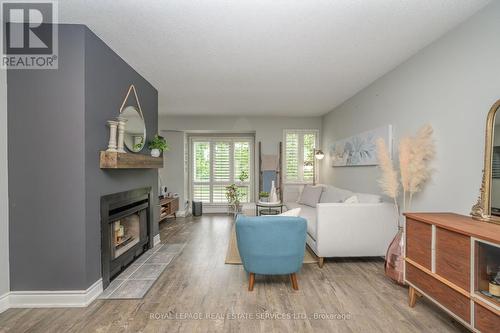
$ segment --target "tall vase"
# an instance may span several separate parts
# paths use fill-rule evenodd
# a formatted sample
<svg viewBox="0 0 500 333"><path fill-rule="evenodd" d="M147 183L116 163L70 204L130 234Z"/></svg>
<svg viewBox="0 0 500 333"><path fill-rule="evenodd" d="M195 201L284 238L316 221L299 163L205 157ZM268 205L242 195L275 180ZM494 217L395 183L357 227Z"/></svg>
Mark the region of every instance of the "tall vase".
<svg viewBox="0 0 500 333"><path fill-rule="evenodd" d="M404 285L404 260L403 253L404 247L403 228L399 227L397 233L390 244L386 254L385 261L385 274L394 281L399 284Z"/></svg>
<svg viewBox="0 0 500 333"><path fill-rule="evenodd" d="M272 203L274 203L278 202L278 199L275 185L275 181L272 181L271 189L269 197L269 201Z"/></svg>

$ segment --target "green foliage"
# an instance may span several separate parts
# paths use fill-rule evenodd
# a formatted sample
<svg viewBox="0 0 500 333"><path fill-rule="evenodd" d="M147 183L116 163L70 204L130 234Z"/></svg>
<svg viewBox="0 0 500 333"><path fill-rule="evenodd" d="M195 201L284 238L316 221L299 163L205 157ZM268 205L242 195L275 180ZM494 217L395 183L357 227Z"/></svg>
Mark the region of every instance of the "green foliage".
<svg viewBox="0 0 500 333"><path fill-rule="evenodd" d="M142 149L144 141L144 137L141 137L141 141L138 143L133 145L133 149L138 151Z"/></svg>
<svg viewBox="0 0 500 333"><path fill-rule="evenodd" d="M149 146L148 144L149 149L158 149L163 152L164 151L168 151L169 149L167 142L164 138L158 135L155 135L153 139L150 141L149 142Z"/></svg>
<svg viewBox="0 0 500 333"><path fill-rule="evenodd" d="M259 197L261 198L265 198L269 197L269 192L268 192L263 191L259 193Z"/></svg>
<svg viewBox="0 0 500 333"><path fill-rule="evenodd" d="M249 177L249 176L247 172L248 171L242 170L240 174L239 179L241 182L245 182Z"/></svg>
<svg viewBox="0 0 500 333"><path fill-rule="evenodd" d="M225 194L229 204L231 205L238 206L240 203L243 194L240 189L236 184L232 184L230 185L225 187L226 191L226 193Z"/></svg>

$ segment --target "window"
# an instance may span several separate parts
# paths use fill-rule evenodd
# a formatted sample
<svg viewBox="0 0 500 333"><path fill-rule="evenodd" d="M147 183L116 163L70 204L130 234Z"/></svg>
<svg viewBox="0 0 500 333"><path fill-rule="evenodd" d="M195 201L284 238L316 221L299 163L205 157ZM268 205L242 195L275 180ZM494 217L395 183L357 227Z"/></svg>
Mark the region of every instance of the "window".
<svg viewBox="0 0 500 333"><path fill-rule="evenodd" d="M284 153L284 180L288 183L308 183L313 181L314 171L314 150L318 145L319 130L284 130L284 140L285 144Z"/></svg>
<svg viewBox="0 0 500 333"><path fill-rule="evenodd" d="M200 137L194 136L190 138L191 146L191 195L193 200L211 204L227 205L227 200L225 195L226 191L225 187L233 183L238 185L242 194L241 202L248 202L252 199L251 195L252 191L253 177L252 171L253 151L253 137ZM241 175L246 175L246 179L240 180Z"/></svg>

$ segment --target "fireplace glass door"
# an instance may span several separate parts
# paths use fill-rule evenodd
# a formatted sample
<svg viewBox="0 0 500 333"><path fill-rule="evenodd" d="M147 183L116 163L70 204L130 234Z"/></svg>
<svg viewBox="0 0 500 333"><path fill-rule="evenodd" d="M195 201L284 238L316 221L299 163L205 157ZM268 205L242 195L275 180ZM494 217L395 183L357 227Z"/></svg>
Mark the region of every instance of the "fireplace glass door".
<svg viewBox="0 0 500 333"><path fill-rule="evenodd" d="M141 211L140 211L114 221L110 225L112 238L111 246L112 260L117 258L138 243L139 243L141 235L140 234L140 229Z"/></svg>

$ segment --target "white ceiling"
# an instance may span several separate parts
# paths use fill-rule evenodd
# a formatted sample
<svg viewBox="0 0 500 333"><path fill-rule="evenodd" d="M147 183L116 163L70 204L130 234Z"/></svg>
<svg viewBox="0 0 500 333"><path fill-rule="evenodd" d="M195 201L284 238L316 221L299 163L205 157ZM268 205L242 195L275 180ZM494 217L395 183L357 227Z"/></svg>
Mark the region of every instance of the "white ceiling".
<svg viewBox="0 0 500 333"><path fill-rule="evenodd" d="M225 115L277 115L306 116L321 115L331 110L486 5L490 0L228 0L171 0L167 1L151 0L59 0L59 22L85 24L158 89L160 114Z"/></svg>

